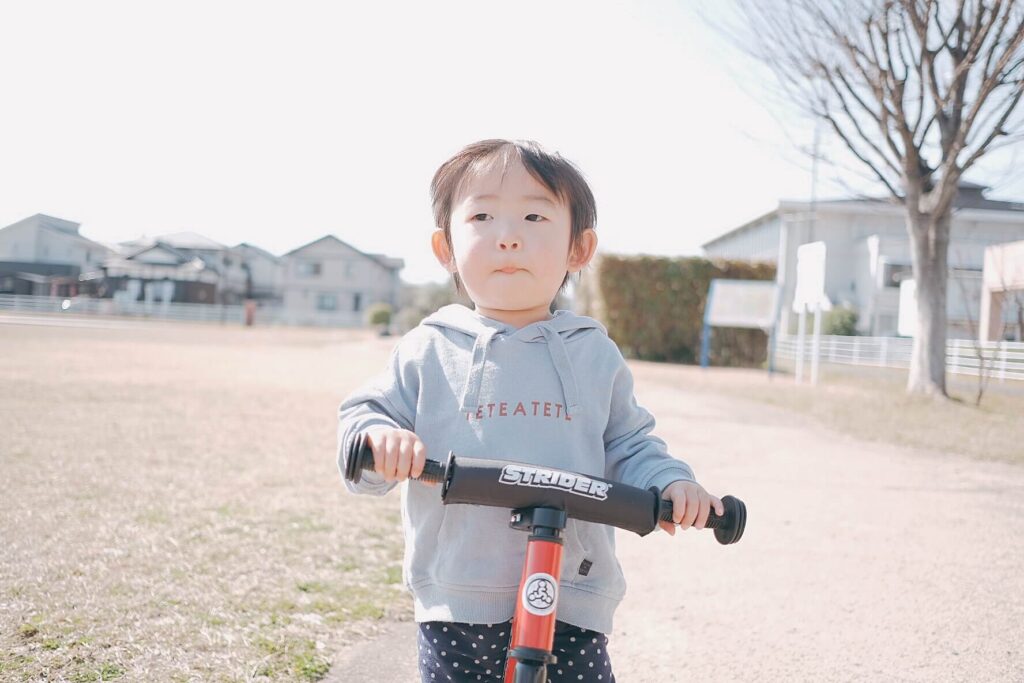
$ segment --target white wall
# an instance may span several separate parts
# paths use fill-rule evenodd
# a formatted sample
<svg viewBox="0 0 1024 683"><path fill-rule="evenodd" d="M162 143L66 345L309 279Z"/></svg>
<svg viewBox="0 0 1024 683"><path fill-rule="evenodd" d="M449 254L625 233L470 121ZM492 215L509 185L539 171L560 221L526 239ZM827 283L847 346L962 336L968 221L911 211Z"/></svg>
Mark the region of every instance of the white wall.
<svg viewBox="0 0 1024 683"><path fill-rule="evenodd" d="M375 303L382 302L397 306L399 282L397 272L385 268L369 257L333 239L325 239L283 257L282 291L284 315L291 322L299 324L335 324L360 327L365 324L366 310ZM324 296L333 296L336 306L334 311L318 309L318 301ZM320 264L319 275L303 274L302 264ZM357 295L359 300L358 310L354 310Z"/></svg>
<svg viewBox="0 0 1024 683"><path fill-rule="evenodd" d="M36 234L38 230L35 226L25 221L21 221L0 230L0 261L13 261L32 262L36 261Z"/></svg>
<svg viewBox="0 0 1024 683"><path fill-rule="evenodd" d="M744 228L735 234L715 245L710 246L705 250L708 258L720 258L732 260L775 262L778 255L779 234L781 221L778 215L773 215L765 218Z"/></svg>
<svg viewBox="0 0 1024 683"><path fill-rule="evenodd" d="M280 261L271 258L257 250L243 247L243 257L249 267L253 282L253 287L258 290L280 292L283 278L283 267Z"/></svg>
<svg viewBox="0 0 1024 683"><path fill-rule="evenodd" d="M796 204L780 206L778 213L744 229L706 250L708 256L777 262L783 283L783 329L789 329L795 282L797 249L802 244L814 241L825 241L827 251L826 294L835 305L850 304L860 313L859 327L864 334L894 334L898 308L898 287L883 287L880 269L884 263L910 265L912 261L911 247L904 216L898 206L854 203L825 203L819 204L812 223L809 206ZM981 270L986 246L1024 239L1024 214L978 209L961 209L954 214L949 255L950 268ZM966 286L973 284L972 278L950 279L949 310L952 326L959 329L968 317L977 320L980 312L972 290L966 300L960 290L960 281ZM780 264L775 257L768 258L766 243L774 239L777 254L783 233L785 249ZM876 249L869 248L869 238L877 236Z"/></svg>
<svg viewBox="0 0 1024 683"><path fill-rule="evenodd" d="M104 246L80 236L77 232L77 224L43 216L32 216L0 230L0 260L58 264L79 266L83 272L95 268L105 260L112 252ZM46 227L47 223L66 228Z"/></svg>

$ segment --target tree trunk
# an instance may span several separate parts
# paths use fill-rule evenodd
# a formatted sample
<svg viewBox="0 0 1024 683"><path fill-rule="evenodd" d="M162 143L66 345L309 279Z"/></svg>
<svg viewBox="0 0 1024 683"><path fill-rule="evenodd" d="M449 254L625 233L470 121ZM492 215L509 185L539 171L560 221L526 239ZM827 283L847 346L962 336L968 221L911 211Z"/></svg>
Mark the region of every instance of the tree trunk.
<svg viewBox="0 0 1024 683"><path fill-rule="evenodd" d="M907 392L937 396L946 396L947 290L948 251L951 216L949 210L936 214L926 214L910 210L908 214L907 225L911 238L917 307L917 329L914 337Z"/></svg>

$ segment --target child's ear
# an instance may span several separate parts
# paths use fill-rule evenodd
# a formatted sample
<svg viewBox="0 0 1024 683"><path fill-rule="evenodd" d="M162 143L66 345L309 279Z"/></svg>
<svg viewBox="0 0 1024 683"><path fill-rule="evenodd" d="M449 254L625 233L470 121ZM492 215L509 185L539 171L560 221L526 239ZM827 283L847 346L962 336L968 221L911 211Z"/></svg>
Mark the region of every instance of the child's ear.
<svg viewBox="0 0 1024 683"><path fill-rule="evenodd" d="M434 254L440 264L450 273L456 273L456 264L444 232L442 229L436 229L432 236L431 243Z"/></svg>
<svg viewBox="0 0 1024 683"><path fill-rule="evenodd" d="M588 228L583 231L570 252L567 271L571 273L576 273L583 269L592 259L596 251L598 239L595 230Z"/></svg>

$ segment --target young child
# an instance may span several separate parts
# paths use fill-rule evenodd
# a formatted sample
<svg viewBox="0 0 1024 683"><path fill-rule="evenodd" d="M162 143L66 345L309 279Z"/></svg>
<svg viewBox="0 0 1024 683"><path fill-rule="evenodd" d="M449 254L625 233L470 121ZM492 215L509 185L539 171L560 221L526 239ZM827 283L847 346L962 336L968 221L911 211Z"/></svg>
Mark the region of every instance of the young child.
<svg viewBox="0 0 1024 683"><path fill-rule="evenodd" d="M401 339L385 372L341 403L338 433L341 471L349 446L360 432L369 435L376 472L367 472L351 491L382 495L402 481L402 515L405 538L404 581L413 594L419 631L419 664L422 681L501 681L526 543L523 533L509 528L508 510L480 506L442 505L439 488L416 481L427 457L443 460L449 450L463 456L525 462L612 479L645 489L656 485L673 504L676 524L703 528L711 507L723 514L721 502L696 483L690 467L668 455L665 442L651 434L655 419L634 399L632 377L618 349L598 321L549 307L559 290L592 259L597 245L594 197L579 171L568 161L530 142L487 140L469 145L437 169L431 187L436 227L432 240L434 254L476 306L473 310L460 305L444 306ZM554 652L559 662L549 666L549 681L614 681L606 646L614 612L626 585L615 555L613 527L569 520L565 533Z"/></svg>

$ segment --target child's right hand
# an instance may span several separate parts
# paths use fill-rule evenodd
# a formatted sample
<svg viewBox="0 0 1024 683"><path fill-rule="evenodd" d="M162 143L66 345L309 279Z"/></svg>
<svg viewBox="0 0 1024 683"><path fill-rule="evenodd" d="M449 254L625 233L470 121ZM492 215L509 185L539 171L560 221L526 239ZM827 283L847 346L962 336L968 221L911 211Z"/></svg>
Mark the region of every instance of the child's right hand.
<svg viewBox="0 0 1024 683"><path fill-rule="evenodd" d="M374 456L375 472L383 477L387 481L403 481L411 477L417 479L422 473L426 459L426 447L416 434L408 430L384 427L367 430L367 434Z"/></svg>

